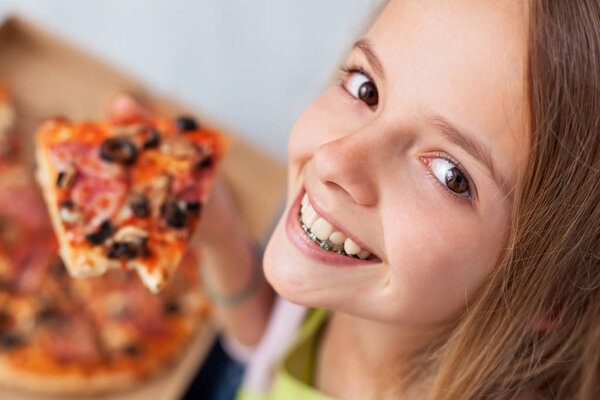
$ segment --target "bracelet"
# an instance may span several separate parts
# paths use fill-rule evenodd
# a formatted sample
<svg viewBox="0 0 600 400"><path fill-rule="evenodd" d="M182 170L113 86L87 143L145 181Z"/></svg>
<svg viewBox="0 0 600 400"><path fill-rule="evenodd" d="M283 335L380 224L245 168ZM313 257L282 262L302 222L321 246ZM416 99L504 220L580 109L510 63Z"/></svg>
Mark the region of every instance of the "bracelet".
<svg viewBox="0 0 600 400"><path fill-rule="evenodd" d="M215 303L222 306L232 307L241 304L254 294L259 287L262 280L262 270L260 267L260 262L253 261L253 273L250 281L245 287L236 293L230 295L226 295L218 292L209 284L205 271L204 273L205 268L201 268L202 274L202 282L203 290L207 297Z"/></svg>

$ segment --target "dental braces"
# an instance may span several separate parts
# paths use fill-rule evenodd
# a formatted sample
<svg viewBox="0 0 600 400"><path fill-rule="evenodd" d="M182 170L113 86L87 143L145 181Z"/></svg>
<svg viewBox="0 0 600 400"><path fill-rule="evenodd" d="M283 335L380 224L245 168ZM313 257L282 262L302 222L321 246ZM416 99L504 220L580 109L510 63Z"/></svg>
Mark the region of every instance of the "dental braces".
<svg viewBox="0 0 600 400"><path fill-rule="evenodd" d="M324 250L334 252L338 254L358 259L361 259L356 255L350 255L346 253L343 249L336 250L332 249L327 241L321 241L311 232L309 226L305 225L302 219L302 215L299 213L299 221L303 230L309 237L312 241L316 243Z"/></svg>

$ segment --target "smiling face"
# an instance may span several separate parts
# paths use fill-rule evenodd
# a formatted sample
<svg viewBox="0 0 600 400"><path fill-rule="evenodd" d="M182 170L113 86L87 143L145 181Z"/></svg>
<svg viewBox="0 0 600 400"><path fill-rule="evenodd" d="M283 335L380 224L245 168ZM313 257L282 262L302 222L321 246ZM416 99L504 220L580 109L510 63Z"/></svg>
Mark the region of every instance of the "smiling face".
<svg viewBox="0 0 600 400"><path fill-rule="evenodd" d="M343 79L311 104L294 126L288 144L289 174L287 207L267 247L264 263L267 279L282 296L306 306L328 308L374 320L410 325L436 324L448 320L463 310L494 267L507 241L512 202L510 192L526 159L528 142L525 82L527 19L522 2L446 1L391 1L366 36L353 47Z"/></svg>

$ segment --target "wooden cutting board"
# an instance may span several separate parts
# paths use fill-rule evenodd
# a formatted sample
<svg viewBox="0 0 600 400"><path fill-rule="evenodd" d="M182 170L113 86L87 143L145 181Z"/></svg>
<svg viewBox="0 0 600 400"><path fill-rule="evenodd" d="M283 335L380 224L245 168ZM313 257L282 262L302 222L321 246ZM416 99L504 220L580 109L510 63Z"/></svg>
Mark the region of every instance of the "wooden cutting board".
<svg viewBox="0 0 600 400"><path fill-rule="evenodd" d="M223 127L227 124L215 123L206 116L185 107L167 98L149 94L141 83L88 55L62 40L52 36L20 18L12 16L0 28L0 81L6 82L11 89L18 115L18 129L25 137L27 155L33 169L33 153L32 140L33 134L40 121L49 116L63 115L74 121L104 117L109 99L118 91L126 90L148 99L155 104L158 111L166 115L190 114L199 115L204 124ZM239 207L242 218L252 237L258 245L263 245L275 221L277 211L283 202L285 183L285 170L283 165L230 134L234 139L227 154L219 168L219 174L229 186ZM199 329L195 338L181 359L164 373L132 390L121 393L92 397L96 399L129 400L155 399L168 400L179 399L185 391L204 359L214 338L215 330L211 321L206 321ZM50 398L9 391L2 388L0 397L4 400L36 400Z"/></svg>

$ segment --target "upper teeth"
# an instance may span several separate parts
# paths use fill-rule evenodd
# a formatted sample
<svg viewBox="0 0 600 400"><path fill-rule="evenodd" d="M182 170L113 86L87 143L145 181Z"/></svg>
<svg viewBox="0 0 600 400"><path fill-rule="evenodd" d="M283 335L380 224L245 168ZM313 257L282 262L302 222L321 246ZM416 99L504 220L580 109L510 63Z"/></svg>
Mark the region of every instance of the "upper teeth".
<svg viewBox="0 0 600 400"><path fill-rule="evenodd" d="M317 214L310 203L306 192L301 201L302 206L300 212L300 217L302 224L308 228L309 232L307 232L313 240L318 239L321 243L321 247L343 254L353 256L357 256L362 259L368 258L371 254L366 250L364 250L350 238L341 232L335 230L332 224ZM323 246L324 242L328 246Z"/></svg>

